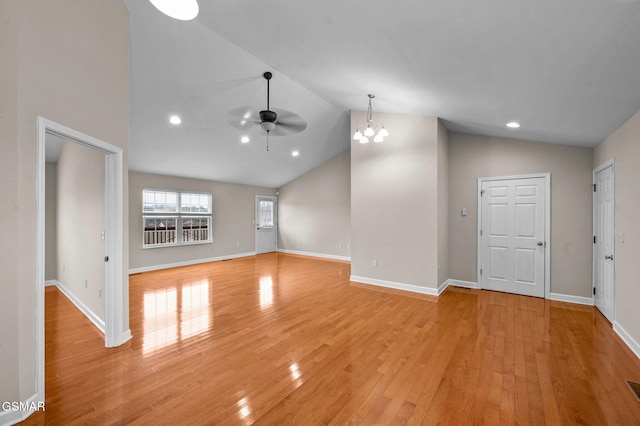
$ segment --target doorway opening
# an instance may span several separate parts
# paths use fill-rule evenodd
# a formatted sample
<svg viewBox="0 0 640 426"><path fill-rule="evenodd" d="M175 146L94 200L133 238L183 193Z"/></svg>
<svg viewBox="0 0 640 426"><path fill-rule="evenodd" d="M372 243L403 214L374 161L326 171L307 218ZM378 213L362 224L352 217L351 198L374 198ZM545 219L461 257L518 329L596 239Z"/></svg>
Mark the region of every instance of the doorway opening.
<svg viewBox="0 0 640 426"><path fill-rule="evenodd" d="M36 287L36 375L38 400L44 402L45 330L44 321L45 317L44 304L45 269L45 224L46 220L45 183L45 160L47 135L53 135L65 140L96 150L104 154L105 162L104 260L104 316L105 347L118 346L130 339L131 335L128 322L128 281L124 273L124 197L124 183L123 150L117 147L42 117L37 118L36 156L37 160L36 173Z"/></svg>

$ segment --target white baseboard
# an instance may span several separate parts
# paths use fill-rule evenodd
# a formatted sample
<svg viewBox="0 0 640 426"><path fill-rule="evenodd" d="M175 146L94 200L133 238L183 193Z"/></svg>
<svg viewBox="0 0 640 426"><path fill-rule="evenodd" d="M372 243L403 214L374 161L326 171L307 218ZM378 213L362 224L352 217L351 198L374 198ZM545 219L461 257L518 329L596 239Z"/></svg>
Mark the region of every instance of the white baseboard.
<svg viewBox="0 0 640 426"><path fill-rule="evenodd" d="M188 266L198 264L232 259L257 255L255 251L253 252L249 252L209 258L193 260L178 262L167 264L156 265L144 267L129 269L129 275L139 273L172 268L184 266Z"/></svg>
<svg viewBox="0 0 640 426"><path fill-rule="evenodd" d="M4 401L2 402L11 404L9 411L4 411L4 407L0 407L0 426L7 426L14 425L23 421L36 411L44 409L44 404L43 399L36 393L25 401L15 401L19 406L14 408L13 401ZM17 407L17 411L13 409ZM26 410L22 410L22 408L26 408Z"/></svg>
<svg viewBox="0 0 640 426"><path fill-rule="evenodd" d="M589 297L583 297L563 294L555 293L550 293L548 299L551 300L578 304L585 305L593 306L594 302L593 298Z"/></svg>
<svg viewBox="0 0 640 426"><path fill-rule="evenodd" d="M613 329L623 341L640 360L640 344L621 326L618 322L614 321L613 324Z"/></svg>
<svg viewBox="0 0 640 426"><path fill-rule="evenodd" d="M58 289L85 315L102 333L105 333L105 322L94 313L81 301L74 295L65 287L60 282L56 281L55 284Z"/></svg>
<svg viewBox="0 0 640 426"><path fill-rule="evenodd" d="M49 286L56 286L57 284L57 280L47 280L48 281L45 281L44 285L46 286L44 287Z"/></svg>
<svg viewBox="0 0 640 426"><path fill-rule="evenodd" d="M478 285L477 282L464 281L462 280L449 279L448 281L449 285L456 286L454 287L459 287L473 289L478 289Z"/></svg>
<svg viewBox="0 0 640 426"><path fill-rule="evenodd" d="M324 258L334 260L352 261L350 256L344 256L327 254L311 252L295 250L285 249L280 249L280 248L276 250L281 253L298 255Z"/></svg>
<svg viewBox="0 0 640 426"><path fill-rule="evenodd" d="M419 286L411 284L400 283L370 278L351 275L350 277L350 281L358 282L372 285L417 293L436 296L442 293L447 286L448 285L446 281L437 289Z"/></svg>

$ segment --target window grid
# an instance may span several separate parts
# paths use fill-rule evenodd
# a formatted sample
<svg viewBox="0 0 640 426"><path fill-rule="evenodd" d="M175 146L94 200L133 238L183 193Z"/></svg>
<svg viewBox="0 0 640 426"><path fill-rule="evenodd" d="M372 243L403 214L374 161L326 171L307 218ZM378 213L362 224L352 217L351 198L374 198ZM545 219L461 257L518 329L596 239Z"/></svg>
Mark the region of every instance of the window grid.
<svg viewBox="0 0 640 426"><path fill-rule="evenodd" d="M212 200L211 194L203 193L196 193L143 189L143 248L150 248L207 243L212 242L211 224Z"/></svg>

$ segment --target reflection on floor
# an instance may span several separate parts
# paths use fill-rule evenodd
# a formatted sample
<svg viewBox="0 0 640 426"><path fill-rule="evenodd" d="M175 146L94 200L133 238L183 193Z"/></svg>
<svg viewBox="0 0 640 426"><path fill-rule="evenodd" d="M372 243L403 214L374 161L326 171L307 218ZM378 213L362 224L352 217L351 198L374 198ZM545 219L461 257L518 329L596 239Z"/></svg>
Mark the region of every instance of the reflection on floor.
<svg viewBox="0 0 640 426"><path fill-rule="evenodd" d="M640 381L640 361L630 352L599 313L589 307L492 292L450 288L438 298L405 293L349 283L350 264L271 253L247 258L139 274L130 277L130 317L133 339L121 347L105 350L103 336L54 288L46 289L46 411L32 415L25 424L296 424L436 424L546 424L640 424L640 407L624 380Z"/></svg>

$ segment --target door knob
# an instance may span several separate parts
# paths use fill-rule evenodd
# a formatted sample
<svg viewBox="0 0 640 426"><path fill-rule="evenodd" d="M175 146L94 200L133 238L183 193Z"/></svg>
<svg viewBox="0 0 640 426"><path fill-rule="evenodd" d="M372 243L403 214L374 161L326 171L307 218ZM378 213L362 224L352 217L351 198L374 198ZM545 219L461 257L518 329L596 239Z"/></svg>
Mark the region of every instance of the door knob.
<svg viewBox="0 0 640 426"><path fill-rule="evenodd" d="M606 255L604 256L605 260L613 260L613 255Z"/></svg>
<svg viewBox="0 0 640 426"><path fill-rule="evenodd" d="M543 246L544 243L542 241L538 241L537 244L539 246Z"/></svg>

